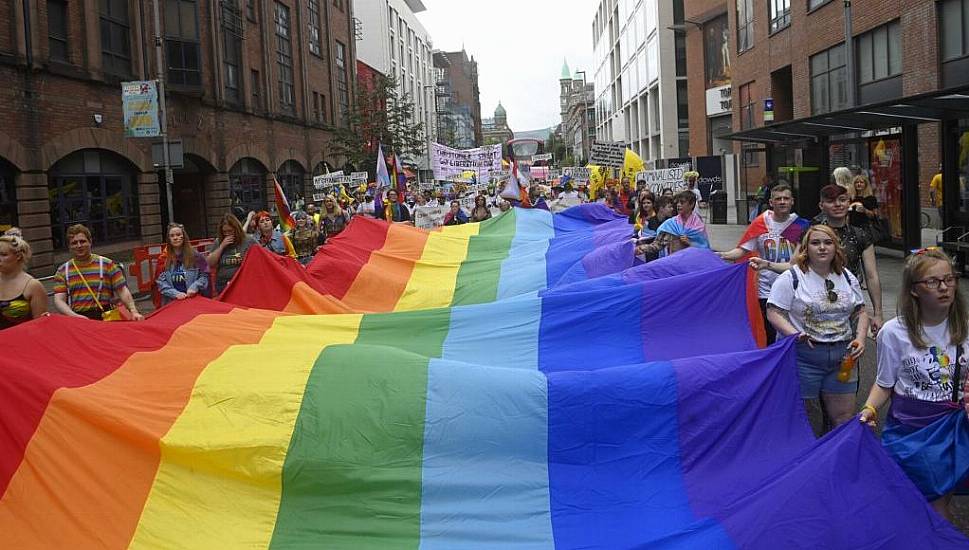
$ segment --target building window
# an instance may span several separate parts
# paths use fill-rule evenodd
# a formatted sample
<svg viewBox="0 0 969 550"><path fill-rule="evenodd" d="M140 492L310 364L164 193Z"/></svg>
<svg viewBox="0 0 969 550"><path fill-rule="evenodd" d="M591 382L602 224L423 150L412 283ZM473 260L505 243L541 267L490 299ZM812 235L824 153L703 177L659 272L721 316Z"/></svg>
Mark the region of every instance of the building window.
<svg viewBox="0 0 969 550"><path fill-rule="evenodd" d="M941 4L940 24L941 28L941 53L942 61L948 61L969 55L969 0L944 0Z"/></svg>
<svg viewBox="0 0 969 550"><path fill-rule="evenodd" d="M249 158L245 158L238 161L229 171L229 186L231 207L240 207L247 211L260 211L266 209L265 193L266 189L266 171L259 162Z"/></svg>
<svg viewBox="0 0 969 550"><path fill-rule="evenodd" d="M263 108L261 95L260 76L259 71L255 69L251 69L250 73L251 75L251 85L250 85L252 100L251 108L255 111L262 110Z"/></svg>
<svg viewBox="0 0 969 550"><path fill-rule="evenodd" d="M249 20L254 22L257 20L256 13L256 0L245 0L246 15Z"/></svg>
<svg viewBox="0 0 969 550"><path fill-rule="evenodd" d="M753 45L754 32L753 19L753 0L737 0L737 32L738 52L742 52L750 49Z"/></svg>
<svg viewBox="0 0 969 550"><path fill-rule="evenodd" d="M754 100L751 92L752 82L739 87L740 103L741 129L749 129L754 127Z"/></svg>
<svg viewBox="0 0 969 550"><path fill-rule="evenodd" d="M790 4L790 0L768 0L770 21L770 32L773 33L783 29L789 26L791 21Z"/></svg>
<svg viewBox="0 0 969 550"><path fill-rule="evenodd" d="M857 38L858 74L860 85L901 74L901 50L900 25L898 21L894 21L865 33Z"/></svg>
<svg viewBox="0 0 969 550"><path fill-rule="evenodd" d="M346 46L337 40L336 45L337 88L338 90L338 101L340 121L342 125L346 125L349 112L349 90L347 73L346 52Z"/></svg>
<svg viewBox="0 0 969 550"><path fill-rule="evenodd" d="M280 103L283 111L291 114L295 113L295 91L293 73L292 48L290 37L290 13L288 7L276 1L275 6L275 30L277 41L277 63L279 74L279 85Z"/></svg>
<svg viewBox="0 0 969 550"><path fill-rule="evenodd" d="M64 248L66 229L73 224L82 223L92 231L94 242L107 243L137 239L140 235L141 219L138 208L137 184L126 161L112 153L96 150L83 150L71 154L56 163L49 172L48 180L50 201L52 238L55 248Z"/></svg>
<svg viewBox="0 0 969 550"><path fill-rule="evenodd" d="M49 52L49 59L68 62L68 49L67 42L68 38L67 7L65 0L48 0L47 5L48 38Z"/></svg>
<svg viewBox="0 0 969 550"><path fill-rule="evenodd" d="M686 80L677 80L677 101L678 123L678 127L682 129L689 127L689 100Z"/></svg>
<svg viewBox="0 0 969 550"><path fill-rule="evenodd" d="M343 0L333 0L333 6L337 9L341 11L343 11L344 7L343 6Z"/></svg>
<svg viewBox="0 0 969 550"><path fill-rule="evenodd" d="M808 0L808 11L814 10L827 3L832 0Z"/></svg>
<svg viewBox="0 0 969 550"><path fill-rule="evenodd" d="M820 114L843 109L848 107L848 78L844 45L841 44L810 57L811 99L812 114Z"/></svg>
<svg viewBox="0 0 969 550"><path fill-rule="evenodd" d="M201 70L197 2L193 0L165 0L165 38L168 68L167 73L169 83L182 86L201 86Z"/></svg>
<svg viewBox="0 0 969 550"><path fill-rule="evenodd" d="M316 122L320 122L320 97L319 93L314 91L313 94L313 120Z"/></svg>
<svg viewBox="0 0 969 550"><path fill-rule="evenodd" d="M102 68L105 73L121 76L131 76L130 27L127 0L100 0L100 28L102 55Z"/></svg>
<svg viewBox="0 0 969 550"><path fill-rule="evenodd" d="M4 231L10 227L18 225L18 208L13 167L8 163L0 159L0 231Z"/></svg>
<svg viewBox="0 0 969 550"><path fill-rule="evenodd" d="M241 104L243 99L242 82L242 51L243 25L242 12L238 5L237 0L222 0L222 7L223 46L224 52L223 59L225 98L230 103Z"/></svg>
<svg viewBox="0 0 969 550"><path fill-rule="evenodd" d="M322 48L319 0L308 0L307 4L308 8L309 51L315 55L322 57Z"/></svg>

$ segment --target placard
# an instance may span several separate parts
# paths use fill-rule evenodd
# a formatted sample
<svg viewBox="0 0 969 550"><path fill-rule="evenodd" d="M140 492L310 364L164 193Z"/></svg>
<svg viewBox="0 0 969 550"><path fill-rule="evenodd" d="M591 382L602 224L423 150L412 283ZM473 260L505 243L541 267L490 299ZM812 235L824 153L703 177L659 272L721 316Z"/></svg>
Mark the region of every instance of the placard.
<svg viewBox="0 0 969 550"><path fill-rule="evenodd" d="M624 163L626 146L620 142L616 143L595 141L592 146L591 153L590 164L600 166L616 168L622 168Z"/></svg>
<svg viewBox="0 0 969 550"><path fill-rule="evenodd" d="M567 167L562 169L563 176L569 176L572 180L588 182L590 178L590 169L585 167Z"/></svg>
<svg viewBox="0 0 969 550"><path fill-rule="evenodd" d="M426 205L415 207L413 216L415 227L423 229L431 229L443 225L443 221L445 216L450 209L448 205Z"/></svg>
<svg viewBox="0 0 969 550"><path fill-rule="evenodd" d="M650 190L655 194L659 195L665 187L675 190L682 186L685 170L682 166L668 169L642 171L636 174L635 182L645 181L645 188Z"/></svg>

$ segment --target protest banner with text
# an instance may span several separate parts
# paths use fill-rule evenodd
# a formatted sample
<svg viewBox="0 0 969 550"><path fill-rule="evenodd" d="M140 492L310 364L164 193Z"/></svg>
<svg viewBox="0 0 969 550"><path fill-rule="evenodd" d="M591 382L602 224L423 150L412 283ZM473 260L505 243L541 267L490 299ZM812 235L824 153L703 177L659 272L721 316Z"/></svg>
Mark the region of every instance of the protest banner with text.
<svg viewBox="0 0 969 550"><path fill-rule="evenodd" d="M615 168L622 168L624 163L626 146L623 142L606 142L596 141L592 144L590 159L590 164L599 166Z"/></svg>
<svg viewBox="0 0 969 550"><path fill-rule="evenodd" d="M446 180L455 178L467 171L475 172L477 181L487 181L491 174L501 171L501 145L499 144L464 150L454 149L434 142L431 146L431 165L435 179Z"/></svg>

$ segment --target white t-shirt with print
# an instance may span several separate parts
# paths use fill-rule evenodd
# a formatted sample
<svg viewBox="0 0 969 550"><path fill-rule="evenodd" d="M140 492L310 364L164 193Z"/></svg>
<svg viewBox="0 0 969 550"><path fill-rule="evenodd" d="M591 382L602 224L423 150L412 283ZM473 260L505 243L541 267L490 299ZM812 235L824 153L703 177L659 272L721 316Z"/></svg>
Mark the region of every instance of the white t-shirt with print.
<svg viewBox="0 0 969 550"><path fill-rule="evenodd" d="M791 243L781 235L797 218L797 214L791 213L786 221L781 223L775 221L771 209L762 214L768 231L740 245L741 248L749 252L756 251L761 258L770 262L779 263L785 263L790 261L796 251L797 243ZM764 299L769 297L773 283L779 275L769 269L760 269L759 274L758 297Z"/></svg>
<svg viewBox="0 0 969 550"><path fill-rule="evenodd" d="M923 401L938 402L951 400L955 373L956 346L951 344L947 321L935 326L923 326L922 336L929 348L916 348L910 341L904 322L899 318L894 318L884 324L877 337L877 365L876 384L886 388L894 388L894 393ZM967 350L963 342L963 351L960 358L963 373L967 372ZM960 378L965 379L965 373Z"/></svg>
<svg viewBox="0 0 969 550"><path fill-rule="evenodd" d="M858 281L850 271L844 270L843 274L831 273L826 278L834 283L833 291L837 294L837 299L834 303L829 300L824 278L811 270L806 273L796 265L791 269L780 274L774 282L767 303L788 312L791 323L800 332L806 333L812 340L823 342L833 342L854 340L854 335L851 328L850 318L855 309L865 306ZM794 270L799 281L796 291L793 285Z"/></svg>

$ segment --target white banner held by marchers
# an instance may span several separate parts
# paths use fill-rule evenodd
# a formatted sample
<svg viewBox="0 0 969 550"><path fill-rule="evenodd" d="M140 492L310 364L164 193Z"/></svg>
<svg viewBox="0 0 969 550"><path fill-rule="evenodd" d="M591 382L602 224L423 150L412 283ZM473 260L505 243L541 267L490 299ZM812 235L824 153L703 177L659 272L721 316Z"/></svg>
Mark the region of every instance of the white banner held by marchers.
<svg viewBox="0 0 969 550"><path fill-rule="evenodd" d="M465 150L454 149L437 143L431 143L431 165L435 179L444 180L452 179L466 171L475 172L477 181L487 181L493 172L501 172L501 145L498 144Z"/></svg>

